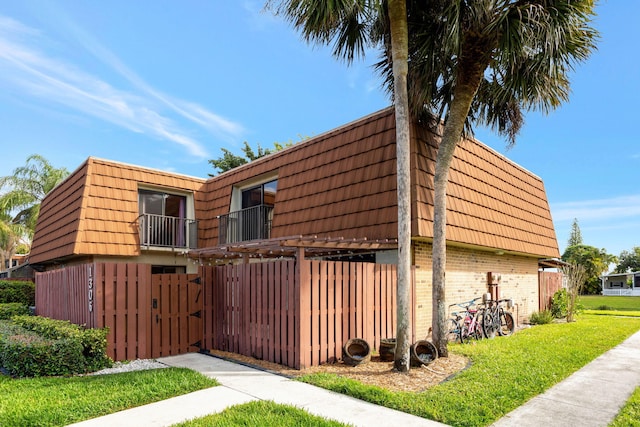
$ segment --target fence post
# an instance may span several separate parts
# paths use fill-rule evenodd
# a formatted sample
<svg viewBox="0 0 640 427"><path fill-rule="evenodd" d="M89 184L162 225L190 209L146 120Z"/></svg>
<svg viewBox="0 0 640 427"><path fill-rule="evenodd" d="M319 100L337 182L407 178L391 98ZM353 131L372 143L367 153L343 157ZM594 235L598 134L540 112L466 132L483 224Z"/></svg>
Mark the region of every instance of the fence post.
<svg viewBox="0 0 640 427"><path fill-rule="evenodd" d="M297 291L296 296L297 307L299 312L298 321L297 336L295 340L295 345L299 348L298 361L295 367L298 369L303 369L310 366L310 291L310 270L309 261L304 258L304 248L299 248L297 253L296 284Z"/></svg>

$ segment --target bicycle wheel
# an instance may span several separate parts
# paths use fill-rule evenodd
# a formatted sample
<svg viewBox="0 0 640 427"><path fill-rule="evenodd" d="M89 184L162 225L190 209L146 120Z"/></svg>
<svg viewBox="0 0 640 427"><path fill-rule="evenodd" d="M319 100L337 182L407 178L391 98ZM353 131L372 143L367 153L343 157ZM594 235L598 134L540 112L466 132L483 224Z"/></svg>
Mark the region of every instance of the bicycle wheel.
<svg viewBox="0 0 640 427"><path fill-rule="evenodd" d="M469 342L471 337L470 334L469 326L466 324L462 324L460 328L460 342L463 343L467 343Z"/></svg>
<svg viewBox="0 0 640 427"><path fill-rule="evenodd" d="M483 316L481 312L479 311L475 314L475 318L473 322L473 329L471 332L474 339L479 340L484 338L484 333L482 327Z"/></svg>
<svg viewBox="0 0 640 427"><path fill-rule="evenodd" d="M458 341L460 341L460 329L458 321L452 318L451 318L447 320L447 341L451 343Z"/></svg>
<svg viewBox="0 0 640 427"><path fill-rule="evenodd" d="M512 334L515 328L515 324L513 316L511 313L504 311L500 314L500 325L499 334L502 336L507 336Z"/></svg>
<svg viewBox="0 0 640 427"><path fill-rule="evenodd" d="M483 314L482 329L485 337L490 339L495 337L498 329L496 325L496 317L497 313L495 314L487 309Z"/></svg>

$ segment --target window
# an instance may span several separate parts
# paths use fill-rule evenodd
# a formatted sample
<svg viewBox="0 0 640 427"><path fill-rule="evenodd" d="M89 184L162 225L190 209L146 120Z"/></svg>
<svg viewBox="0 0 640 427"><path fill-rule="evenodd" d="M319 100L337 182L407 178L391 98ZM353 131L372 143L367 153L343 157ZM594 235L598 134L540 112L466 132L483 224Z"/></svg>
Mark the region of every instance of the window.
<svg viewBox="0 0 640 427"><path fill-rule="evenodd" d="M275 202L275 197L277 189L277 179L242 191L242 209L246 209L257 206L264 205L273 207Z"/></svg>
<svg viewBox="0 0 640 427"><path fill-rule="evenodd" d="M184 196L177 195L147 190L139 190L139 214L150 214L166 216L178 218L184 218L186 210L186 197Z"/></svg>
<svg viewBox="0 0 640 427"><path fill-rule="evenodd" d="M139 209L141 246L192 248L196 246L197 228L196 222L187 218L187 204L188 196L153 190L139 189Z"/></svg>
<svg viewBox="0 0 640 427"><path fill-rule="evenodd" d="M229 214L219 216L219 244L270 238L272 221L277 189L277 178L261 183L243 187L235 187Z"/></svg>

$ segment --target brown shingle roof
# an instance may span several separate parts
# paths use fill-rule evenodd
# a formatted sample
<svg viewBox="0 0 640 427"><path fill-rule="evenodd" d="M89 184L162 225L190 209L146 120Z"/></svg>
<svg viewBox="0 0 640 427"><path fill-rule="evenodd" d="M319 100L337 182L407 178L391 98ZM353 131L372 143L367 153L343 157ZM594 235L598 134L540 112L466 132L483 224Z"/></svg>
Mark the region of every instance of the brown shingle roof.
<svg viewBox="0 0 640 427"><path fill-rule="evenodd" d="M139 184L194 191L196 217L199 221L199 248L218 245L218 216L229 213L233 187L246 185L259 179L278 177L272 232L274 238L299 235L353 239L395 239L397 235L395 128L393 109L388 108L284 150L207 180L203 180L119 163L90 158L44 200L31 255L33 263L79 254L134 256L140 253L136 220L138 213L137 193ZM461 142L455 152L448 189L448 214L447 239L454 244L471 245L544 257L559 257L555 233L542 180L479 142L471 139ZM434 162L439 138L427 129L416 125L412 129L412 235L417 238L432 239Z"/></svg>
<svg viewBox="0 0 640 427"><path fill-rule="evenodd" d="M37 263L77 255L103 255L134 256L140 254L137 219L138 215L138 185L197 192L206 180L94 158L90 158L44 199L41 206L41 213L33 240L30 262ZM196 197L196 210L200 206Z"/></svg>

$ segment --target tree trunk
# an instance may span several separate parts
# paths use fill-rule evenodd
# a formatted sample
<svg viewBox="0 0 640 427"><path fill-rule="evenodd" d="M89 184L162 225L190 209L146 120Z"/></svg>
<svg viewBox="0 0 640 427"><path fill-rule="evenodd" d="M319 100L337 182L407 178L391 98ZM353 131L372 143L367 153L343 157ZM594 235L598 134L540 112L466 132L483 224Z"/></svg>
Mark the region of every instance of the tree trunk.
<svg viewBox="0 0 640 427"><path fill-rule="evenodd" d="M432 309L433 313L432 322L432 335L433 341L440 357L448 357L446 321L447 317L445 302L446 243L446 195L449 171L455 149L461 138L464 128L464 124L477 89L481 80L482 75L474 72L475 76L467 76L463 79L459 78L456 86L446 122L442 139L437 152L434 181L434 211L432 265ZM464 70L459 69L458 74L464 74Z"/></svg>
<svg viewBox="0 0 640 427"><path fill-rule="evenodd" d="M398 258L397 281L397 319L396 348L394 362L395 369L401 372L407 372L410 368L411 324L410 319L411 255L411 213L410 184L410 129L407 87L408 61L408 36L406 2L402 0L389 0L388 9L390 24L392 57L393 63L396 136L398 217Z"/></svg>

